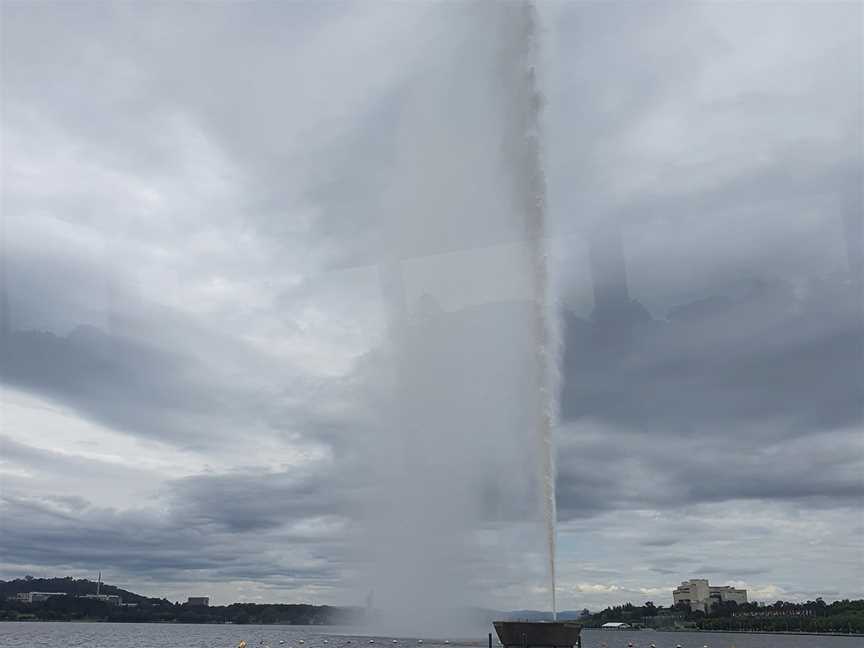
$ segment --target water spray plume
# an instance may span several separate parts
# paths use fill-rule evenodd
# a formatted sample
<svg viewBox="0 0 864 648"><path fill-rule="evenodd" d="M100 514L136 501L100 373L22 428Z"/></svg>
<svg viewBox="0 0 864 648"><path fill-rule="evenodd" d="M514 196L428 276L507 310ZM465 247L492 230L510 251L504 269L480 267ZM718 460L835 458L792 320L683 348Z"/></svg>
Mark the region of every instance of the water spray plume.
<svg viewBox="0 0 864 648"><path fill-rule="evenodd" d="M369 487L365 545L372 557L370 573L361 575L358 587L376 591L375 615L383 616L377 629L394 633L470 629L457 621L458 611L490 600L501 582L526 585L545 571L555 615L555 479L553 435L557 414L557 333L550 294L547 246L546 182L543 171L537 13L533 5L474 4L434 6L426 68L409 81L396 125L395 160L382 214L381 291L391 316L387 342L369 362L371 399L380 430L366 465L387 466ZM537 564L537 518L543 519L545 560Z"/></svg>

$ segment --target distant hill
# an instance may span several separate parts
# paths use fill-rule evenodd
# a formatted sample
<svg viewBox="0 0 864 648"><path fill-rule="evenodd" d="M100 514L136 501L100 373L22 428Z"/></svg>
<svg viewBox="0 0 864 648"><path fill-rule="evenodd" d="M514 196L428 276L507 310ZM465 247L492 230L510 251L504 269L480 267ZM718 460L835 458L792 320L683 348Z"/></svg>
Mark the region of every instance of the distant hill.
<svg viewBox="0 0 864 648"><path fill-rule="evenodd" d="M355 624L363 621L363 610L359 608L308 605L304 604L269 604L235 603L225 606L196 606L183 603L174 603L164 599L143 596L116 586L102 583L100 593L120 596L124 605L112 605L104 601L79 597L96 593L97 583L88 579L28 577L9 581L0 581L0 620L100 621L127 622L233 623L238 624L333 625ZM15 595L24 592L55 592L69 595L52 597L45 601L29 603L14 600Z"/></svg>
<svg viewBox="0 0 864 648"><path fill-rule="evenodd" d="M484 609L480 608L473 608L472 612L475 619L488 624L498 620L546 621L552 621L552 613L547 611L531 610L526 609L520 610L505 611ZM591 614L587 609L581 611L567 610L558 612L557 617L558 621L569 621L583 619Z"/></svg>
<svg viewBox="0 0 864 648"><path fill-rule="evenodd" d="M552 621L552 613L543 611L531 610L516 610L503 613L505 620ZM586 616L587 610L582 611L566 610L557 612L557 620L564 621L577 620Z"/></svg>
<svg viewBox="0 0 864 648"><path fill-rule="evenodd" d="M61 592L77 596L97 593L97 582L86 579L75 579L71 577L53 578L40 578L26 577L26 578L7 581L0 580L0 597L7 598L23 592ZM125 603L161 602L165 599L152 598L140 595L113 585L102 583L100 593L110 595L119 595Z"/></svg>

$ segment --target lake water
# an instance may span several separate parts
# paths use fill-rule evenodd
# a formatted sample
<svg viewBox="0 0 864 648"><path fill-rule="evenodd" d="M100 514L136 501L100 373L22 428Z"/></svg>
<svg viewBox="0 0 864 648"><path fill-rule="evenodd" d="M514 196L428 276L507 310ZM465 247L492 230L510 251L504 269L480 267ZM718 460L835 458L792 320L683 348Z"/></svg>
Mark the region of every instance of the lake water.
<svg viewBox="0 0 864 648"><path fill-rule="evenodd" d="M241 639L245 639L249 648L357 648L371 648L370 639L374 642L374 648L418 648L417 638L398 638L395 645L392 638L342 634L337 628L284 626L84 623L0 623L0 648L236 648ZM631 641L635 648L648 648L652 642L657 648L701 648L706 645L712 648L843 648L864 647L864 637L839 637L706 633L682 633L583 630L583 648L626 648ZM447 645L443 636L439 639L424 639L423 648L474 648L487 646L484 636L470 641L452 638Z"/></svg>

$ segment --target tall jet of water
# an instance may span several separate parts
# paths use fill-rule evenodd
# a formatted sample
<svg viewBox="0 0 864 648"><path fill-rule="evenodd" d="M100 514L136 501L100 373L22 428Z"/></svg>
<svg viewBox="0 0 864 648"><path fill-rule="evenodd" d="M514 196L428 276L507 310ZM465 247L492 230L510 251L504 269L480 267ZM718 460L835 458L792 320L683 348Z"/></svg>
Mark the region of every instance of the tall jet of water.
<svg viewBox="0 0 864 648"><path fill-rule="evenodd" d="M557 515L555 485L554 433L557 411L558 383L556 319L551 305L547 248L546 181L543 167L541 129L542 95L539 86L538 17L534 3L527 3L524 10L525 87L521 95L524 100L526 177L530 183L527 195L526 216L529 229L528 238L531 253L534 323L536 342L538 393L537 433L540 447L542 490L553 620L557 618L556 583L556 557Z"/></svg>
<svg viewBox="0 0 864 648"><path fill-rule="evenodd" d="M524 606L532 583L549 579L554 603L555 507L552 435L556 413L555 330L549 299L545 186L541 155L536 13L532 6L507 3L454 3L433 5L420 40L428 47L401 94L394 120L393 166L381 207L381 250L378 260L382 294L391 316L387 340L367 361L375 443L366 446L369 486L365 494L364 561L370 569L358 575L361 596L374 589L375 613L380 632L457 632L455 608ZM539 517L545 521L542 545L537 534Z"/></svg>

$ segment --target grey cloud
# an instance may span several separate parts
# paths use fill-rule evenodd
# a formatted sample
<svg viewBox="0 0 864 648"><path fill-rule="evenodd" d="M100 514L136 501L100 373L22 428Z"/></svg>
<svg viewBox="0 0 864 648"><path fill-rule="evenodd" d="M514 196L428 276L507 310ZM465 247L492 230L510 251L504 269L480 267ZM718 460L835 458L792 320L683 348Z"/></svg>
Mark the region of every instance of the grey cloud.
<svg viewBox="0 0 864 648"><path fill-rule="evenodd" d="M741 431L737 437L720 425L701 436L686 438L670 436L668 441L658 445L656 436L595 424L591 427L570 426L568 436L559 449L559 518L563 520L590 517L605 511L649 508L670 509L703 503L743 500L794 501L804 507L847 507L859 501L864 494L861 473L860 437L854 428L842 433L832 431L793 440L780 438L768 443L760 435ZM585 455L604 455L605 462L586 465ZM667 538L645 540L646 546L666 546Z"/></svg>
<svg viewBox="0 0 864 648"><path fill-rule="evenodd" d="M709 575L721 575L728 578L734 578L738 579L770 573L770 570L757 568L736 568L722 567L707 565L703 565L693 569L694 573Z"/></svg>
<svg viewBox="0 0 864 648"><path fill-rule="evenodd" d="M671 546L681 541L681 539L676 537L658 537L654 538L646 538L640 541L641 545L653 547L666 547Z"/></svg>
<svg viewBox="0 0 864 648"><path fill-rule="evenodd" d="M379 282L320 272L380 262L381 256L425 254L514 238L495 229L494 209L467 219L446 181L424 191L448 213L400 250L391 250L386 215L417 168L434 175L436 161L415 159L406 92L432 62L450 55L439 14L419 28L420 10L296 4L205 7L3 6L4 124L26 150L3 144L33 168L70 150L70 164L100 169L89 191L71 187L47 173L3 196L11 232L3 248L11 316L0 375L5 384L66 404L83 417L138 437L207 450L221 438L245 438L254 422L263 436L320 442L333 452L333 464L276 471L255 465L233 472L195 475L158 484L161 511L99 509L78 495L53 499L5 492L1 544L8 562L89 569L94 561L121 566L135 577L257 579L266 584L337 581L352 555L332 530L351 524L357 489L368 486L369 470L352 463L375 443L374 408L373 336L381 334ZM583 523L588 534L618 530L650 558L734 535L735 531L647 522L621 529L606 514L655 510L662 516L693 515L693 507L739 506L739 513L764 500L777 504L787 522L800 510L841 511L862 498L860 430L864 398L861 317L854 309L854 250L843 259L840 220L861 214L860 122L840 114L861 105L860 26L845 17L857 7L796 7L804 21L827 15L800 45L789 35L795 81L782 90L769 79L739 80L765 56L747 29L781 18L787 6L747 10L676 5L633 6L590 4L564 6L548 36L556 71L549 80L547 169L553 218L567 238L561 272L567 297L591 270L579 262L587 228L600 220L621 225L632 300L606 320L590 313L591 295L577 294L565 320L558 492L561 523ZM340 318L351 371L336 378L313 376L240 341L260 315L278 320L261 335L273 344L309 324L293 318L298 308L324 311L319 321ZM150 297L217 276L243 284L226 310L180 314L169 307L142 306L134 294L137 267L159 267L168 253L177 282L152 280ZM92 469L114 478L105 466L7 442L4 460L62 471ZM489 487L490 529L526 518L526 501ZM473 356L494 363L496 345L507 342L494 317L469 313L470 326L493 331ZM473 88L453 87L431 109L455 116ZM459 123L450 132L421 134L440 145L445 159L459 158ZM164 213L132 189L172 189ZM744 44L747 59L712 77L712 66ZM593 543L561 550L565 560L578 550L613 564L617 559ZM193 200L213 178L236 194ZM730 578L760 576L761 569L702 567ZM221 254L199 244L215 231L230 242ZM83 230L105 243L105 263L97 263ZM692 131L643 133L657 119ZM386 48L362 48L355 34L385 39ZM630 571L630 562L619 570L585 569L584 574L613 577ZM647 569L669 576L688 576L657 560ZM40 235L19 224L47 212ZM275 299L253 306L271 282ZM213 172L199 184L186 174ZM483 395L468 375L463 387Z"/></svg>
<svg viewBox="0 0 864 648"><path fill-rule="evenodd" d="M345 436L346 404L355 400L346 389L347 379L327 382L288 362L277 360L250 344L241 330L214 318L202 317L142 299L126 282L130 268L112 268L72 254L61 258L31 257L13 248L7 258L11 270L5 292L0 286L8 329L3 332L0 381L11 387L26 390L67 405L85 417L134 436L167 442L179 447L198 448L264 428L274 435L299 441L306 439L336 441ZM294 305L318 307L310 295L295 296ZM288 312L292 304L287 298L282 305Z"/></svg>
<svg viewBox="0 0 864 648"><path fill-rule="evenodd" d="M562 409L559 457L559 509L562 520L602 516L603 508L668 510L698 503L747 499L794 500L802 507L845 506L861 498L860 449L851 432L864 422L864 353L859 268L862 242L848 226L843 249L843 222L860 222L862 211L860 125L848 108L861 105L860 29L846 22L855 11L801 9L816 25L835 25L837 48L800 51L800 65L819 78L818 91L796 93L802 78L730 77L728 89L710 75L735 46L752 47L753 61L762 64L758 41L740 38L744 26L780 20L778 8L674 8L641 12L597 7L562 12L561 32L582 31L582 38L566 40L567 63L553 74L550 125L563 135L549 142L551 196L560 230L571 235L562 241L565 310ZM598 222L618 231L623 243L622 270L629 275L628 290L611 312L600 312L587 287L603 286L616 263L583 262L588 230ZM827 100L837 112L838 131L829 135L817 127ZM665 114L670 128L647 140L639 133ZM704 102L696 98L707 88L726 98ZM804 437L818 438L810 446L795 441ZM613 22L618 38L607 38Z"/></svg>
<svg viewBox="0 0 864 648"><path fill-rule="evenodd" d="M280 527L293 520L306 517L335 518L348 514L353 497L350 488L338 468L328 467L326 472L313 472L302 468L280 473L262 473L260 468L250 466L233 474L199 475L175 481L168 485L173 514L177 520L185 520L198 526L215 525L228 531L241 532L265 530Z"/></svg>
<svg viewBox="0 0 864 648"><path fill-rule="evenodd" d="M213 372L201 360L175 349L160 348L147 342L109 334L93 326L79 326L66 336L37 331L11 331L4 342L6 346L0 378L9 385L33 391L70 405L96 420L116 429L185 446L200 445L204 439L219 437L232 422L236 432L247 424L261 396L244 390L242 386L214 380ZM241 414L237 409L237 402L247 402L247 409Z"/></svg>
<svg viewBox="0 0 864 648"><path fill-rule="evenodd" d="M212 526L143 510L119 511L94 507L81 498L38 497L4 493L2 500L3 532L0 536L5 561L13 563L50 566L55 569L90 570L94 564L106 565L135 577L156 577L165 582L187 578L193 573L195 579L208 581L247 580L279 581L285 590L297 581L316 580L323 582L333 579L339 566L339 550L322 537L316 540L328 549L326 562L317 553L318 549L303 549L296 536L273 529L249 528L247 533L225 533ZM275 542L284 546L281 556L267 555Z"/></svg>
<svg viewBox="0 0 864 648"><path fill-rule="evenodd" d="M701 428L725 421L731 426L725 433L736 436L736 427L745 421L785 420L789 432L804 432L860 423L864 390L864 368L859 351L864 343L864 330L855 306L855 288L834 277L829 285L817 289L807 302L799 303L782 283L753 281L749 295L730 301L695 301L690 307L692 317L683 306L672 312L672 321L658 321L622 308L611 323L568 318L565 357L564 417L596 417L667 434L693 434ZM712 310L697 315L696 309L710 306Z"/></svg>
<svg viewBox="0 0 864 648"><path fill-rule="evenodd" d="M75 497L87 498L105 496L104 481L112 482L111 499L121 505L126 503L129 498L141 497L148 491L148 487L162 479L162 475L157 471L125 463L121 464L106 460L99 460L77 454L31 446L0 435L0 463L8 472L3 477L3 490L14 491L19 489L33 493L51 491L76 493ZM40 477L38 487L32 484L34 474Z"/></svg>

